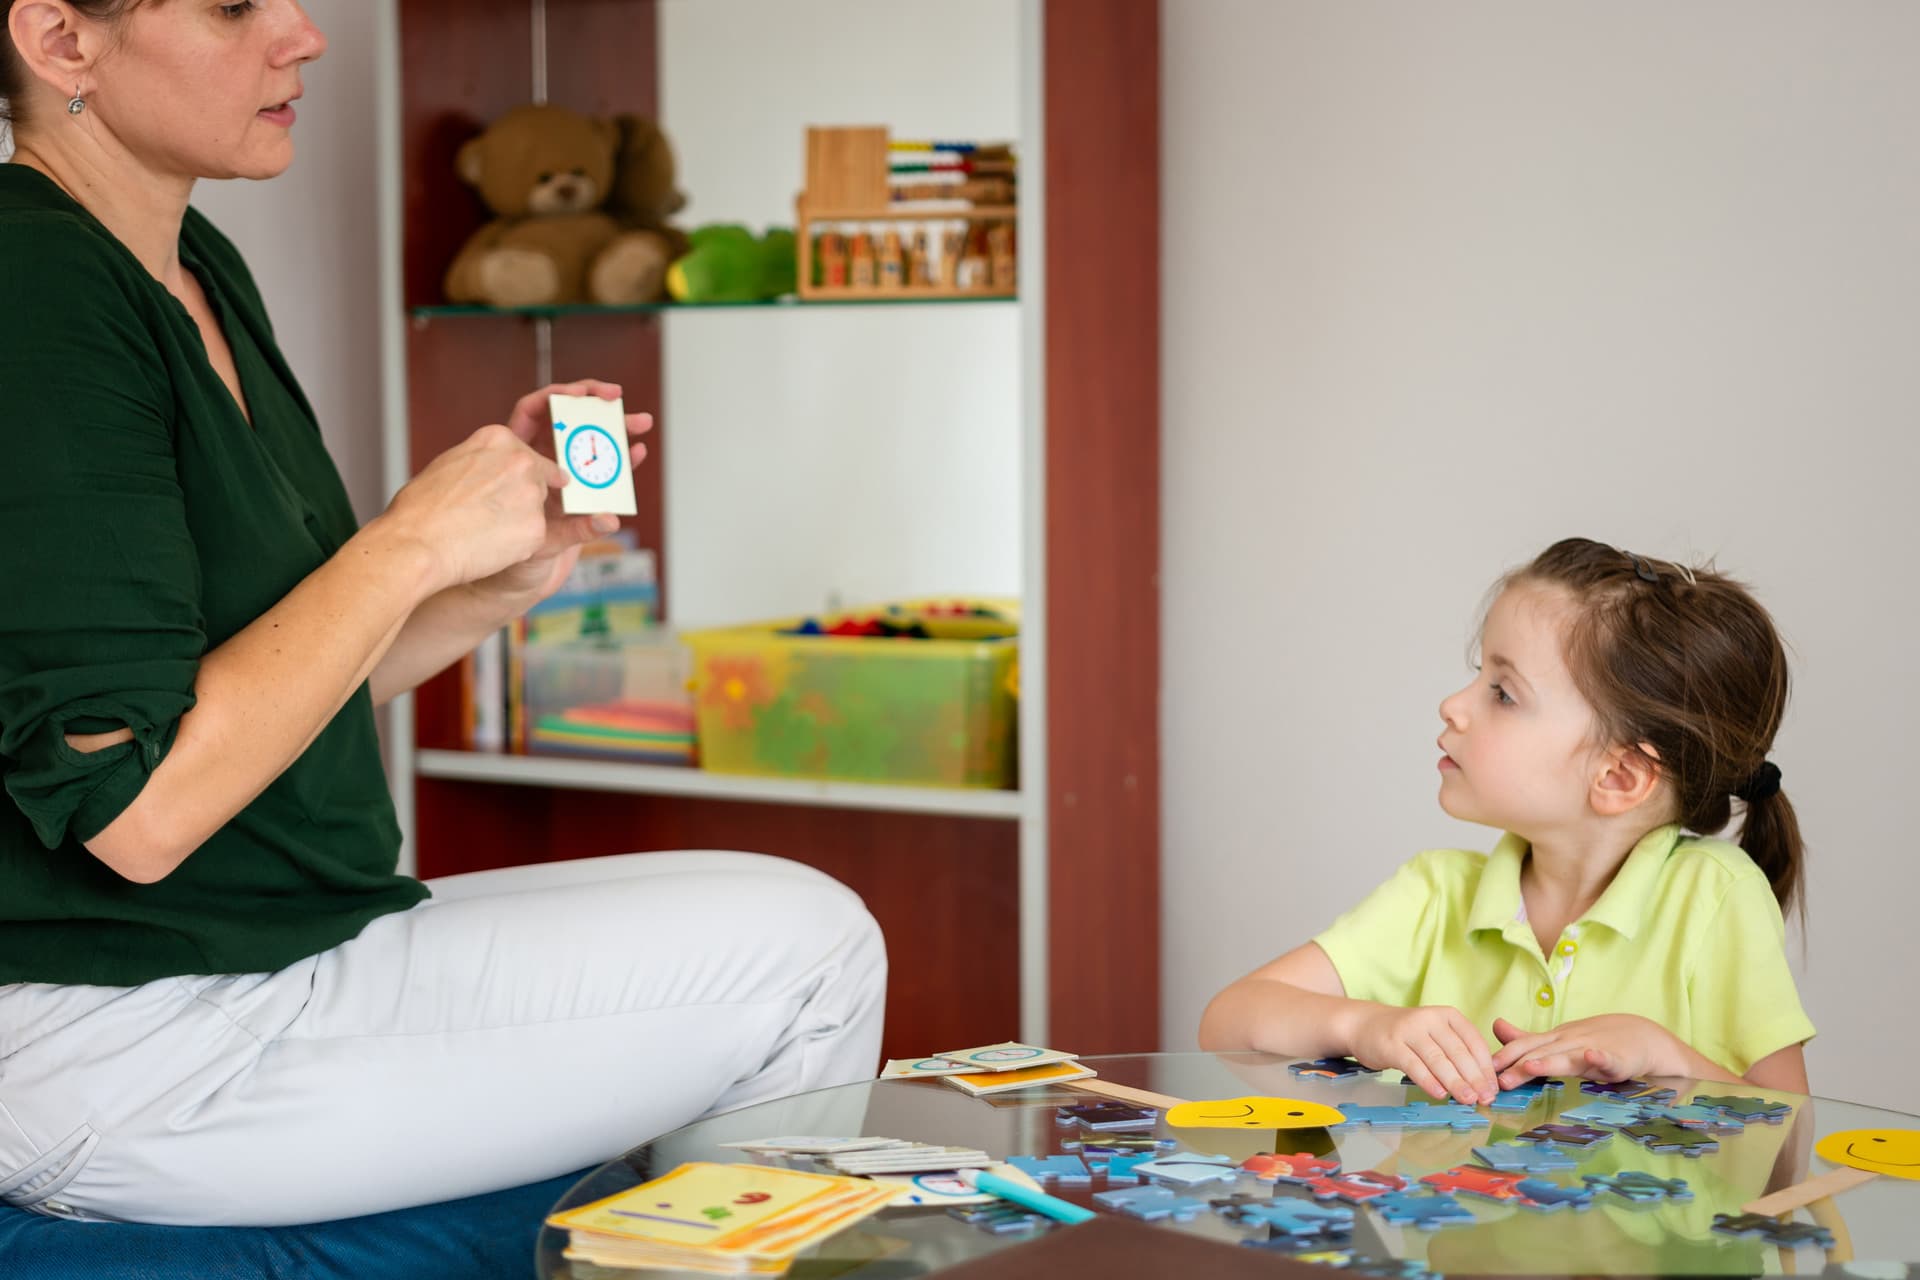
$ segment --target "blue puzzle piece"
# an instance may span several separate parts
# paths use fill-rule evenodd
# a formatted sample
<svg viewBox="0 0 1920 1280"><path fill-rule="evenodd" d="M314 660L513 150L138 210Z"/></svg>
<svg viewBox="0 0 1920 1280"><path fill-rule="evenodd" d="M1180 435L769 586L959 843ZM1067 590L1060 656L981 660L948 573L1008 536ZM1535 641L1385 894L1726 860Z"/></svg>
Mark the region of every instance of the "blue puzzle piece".
<svg viewBox="0 0 1920 1280"><path fill-rule="evenodd" d="M1560 1122L1594 1126L1602 1126L1616 1129L1640 1123L1648 1118L1648 1107L1630 1102L1592 1101L1561 1110L1557 1118Z"/></svg>
<svg viewBox="0 0 1920 1280"><path fill-rule="evenodd" d="M1140 1178L1136 1167L1155 1158L1152 1153L1127 1153L1096 1157L1090 1157L1087 1162L1094 1171L1103 1175L1109 1183L1138 1183Z"/></svg>
<svg viewBox="0 0 1920 1280"><path fill-rule="evenodd" d="M1583 1181L1597 1192L1610 1192L1636 1204L1651 1204L1662 1200L1691 1201L1693 1194L1684 1179L1665 1179L1644 1171L1631 1170L1608 1176L1598 1175L1583 1175Z"/></svg>
<svg viewBox="0 0 1920 1280"><path fill-rule="evenodd" d="M1500 1090L1493 1102L1489 1104L1492 1110L1515 1111L1524 1110L1543 1097L1547 1089L1558 1090L1563 1087L1559 1079L1537 1077L1521 1084L1512 1089Z"/></svg>
<svg viewBox="0 0 1920 1280"><path fill-rule="evenodd" d="M1716 1095L1695 1095L1691 1104L1713 1108L1748 1123L1759 1122L1777 1124L1793 1112L1793 1106L1783 1102L1771 1102L1754 1096Z"/></svg>
<svg viewBox="0 0 1920 1280"><path fill-rule="evenodd" d="M1236 1196L1212 1201L1212 1206L1240 1226L1262 1226L1293 1237L1322 1237L1346 1234L1353 1230L1353 1212L1351 1208L1328 1207L1297 1199Z"/></svg>
<svg viewBox="0 0 1920 1280"><path fill-rule="evenodd" d="M1475 1214L1450 1195L1401 1192L1379 1197L1369 1202L1389 1222L1416 1226L1423 1230L1436 1230L1447 1225L1472 1223L1477 1220Z"/></svg>
<svg viewBox="0 0 1920 1280"><path fill-rule="evenodd" d="M1513 1202L1525 1208L1541 1211L1552 1211L1569 1206L1577 1211L1583 1211L1591 1207L1595 1194L1594 1190L1585 1186L1567 1186L1544 1179L1530 1177L1516 1184L1514 1189L1519 1194Z"/></svg>
<svg viewBox="0 0 1920 1280"><path fill-rule="evenodd" d="M1521 1171L1532 1174L1565 1171L1575 1168L1578 1161L1552 1145L1538 1145L1501 1144L1492 1146L1472 1148L1473 1155L1490 1168L1506 1172Z"/></svg>
<svg viewBox="0 0 1920 1280"><path fill-rule="evenodd" d="M1010 1156L1007 1162L1042 1185L1057 1181L1064 1185L1083 1184L1091 1182L1091 1171L1079 1156L1055 1154L1040 1157L1021 1155Z"/></svg>
<svg viewBox="0 0 1920 1280"><path fill-rule="evenodd" d="M1093 1200L1104 1207L1147 1221L1170 1217L1178 1221L1189 1221L1209 1208L1207 1202L1195 1198L1180 1196L1163 1187L1143 1186L1094 1193Z"/></svg>
<svg viewBox="0 0 1920 1280"><path fill-rule="evenodd" d="M1413 1102L1397 1106L1376 1106L1362 1105L1342 1106L1340 1110L1345 1119L1342 1124L1329 1127L1334 1129L1364 1125L1381 1128L1392 1127L1423 1128L1449 1127L1458 1131L1488 1125L1489 1121L1472 1107L1453 1103Z"/></svg>
<svg viewBox="0 0 1920 1280"><path fill-rule="evenodd" d="M1687 1128L1703 1132L1728 1134L1743 1132L1746 1125L1742 1120L1720 1109L1697 1104L1681 1105L1647 1106L1642 1109L1643 1117L1650 1121L1663 1120Z"/></svg>
<svg viewBox="0 0 1920 1280"><path fill-rule="evenodd" d="M1008 1234L1040 1229L1049 1223L1045 1217L1010 1203L996 1201L989 1204L955 1206L948 1209L948 1215L993 1234Z"/></svg>
<svg viewBox="0 0 1920 1280"><path fill-rule="evenodd" d="M1434 1280L1436 1274L1420 1261L1413 1259L1380 1258L1362 1255L1353 1255L1344 1265L1344 1270L1348 1276L1368 1277L1374 1280Z"/></svg>
<svg viewBox="0 0 1920 1280"><path fill-rule="evenodd" d="M1132 1168L1136 1174L1185 1186L1193 1186L1212 1181L1234 1182L1241 1175L1237 1163L1228 1156L1191 1153L1178 1153L1159 1156L1154 1159L1137 1164Z"/></svg>

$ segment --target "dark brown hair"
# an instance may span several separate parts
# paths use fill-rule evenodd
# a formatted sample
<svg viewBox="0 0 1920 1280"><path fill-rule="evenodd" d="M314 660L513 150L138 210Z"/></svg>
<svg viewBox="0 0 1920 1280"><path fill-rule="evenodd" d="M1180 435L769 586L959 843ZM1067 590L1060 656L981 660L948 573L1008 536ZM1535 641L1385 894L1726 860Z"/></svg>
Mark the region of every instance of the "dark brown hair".
<svg viewBox="0 0 1920 1280"><path fill-rule="evenodd" d="M1560 540L1499 585L1534 583L1560 588L1570 595L1574 606L1564 653L1571 676L1597 713L1602 741L1645 748L1677 797L1679 822L1699 834L1718 832L1730 823L1734 798L1741 798L1745 810L1738 843L1766 875L1783 911L1801 904L1804 848L1794 808L1778 787L1779 773L1766 759L1788 703L1789 675L1784 646L1768 612L1741 583L1712 569L1640 557L1589 539Z"/></svg>
<svg viewBox="0 0 1920 1280"><path fill-rule="evenodd" d="M27 84L27 72L9 34L0 35L0 122L17 128L23 119L21 99ZM139 5L143 0L65 0L71 7L85 16L98 21L114 21ZM16 0L6 0L5 14L9 17Z"/></svg>

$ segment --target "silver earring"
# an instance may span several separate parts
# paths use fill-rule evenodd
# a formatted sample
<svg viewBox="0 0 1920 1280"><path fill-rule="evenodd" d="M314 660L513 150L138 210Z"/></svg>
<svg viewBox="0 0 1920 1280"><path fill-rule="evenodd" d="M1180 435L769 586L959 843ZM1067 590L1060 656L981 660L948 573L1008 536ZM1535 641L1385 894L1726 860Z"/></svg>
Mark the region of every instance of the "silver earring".
<svg viewBox="0 0 1920 1280"><path fill-rule="evenodd" d="M78 115L84 111L86 104L84 99L77 91L75 96L71 98L67 104L67 110L70 115Z"/></svg>

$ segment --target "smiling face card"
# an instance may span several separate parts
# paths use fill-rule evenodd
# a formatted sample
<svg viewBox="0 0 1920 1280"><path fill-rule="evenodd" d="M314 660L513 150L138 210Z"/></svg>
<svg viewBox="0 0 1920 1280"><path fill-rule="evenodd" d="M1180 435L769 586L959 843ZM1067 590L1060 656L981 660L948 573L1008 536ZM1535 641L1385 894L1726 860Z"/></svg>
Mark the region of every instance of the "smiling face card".
<svg viewBox="0 0 1920 1280"><path fill-rule="evenodd" d="M1909 1179L1920 1179L1920 1130L1890 1129L1857 1129L1833 1133L1821 1138L1815 1145L1816 1154L1831 1162L1870 1173Z"/></svg>
<svg viewBox="0 0 1920 1280"><path fill-rule="evenodd" d="M568 483L561 492L562 508L568 514L610 513L629 516L637 512L623 402L596 397L556 394L549 397L550 416L553 424L555 456L567 473Z"/></svg>

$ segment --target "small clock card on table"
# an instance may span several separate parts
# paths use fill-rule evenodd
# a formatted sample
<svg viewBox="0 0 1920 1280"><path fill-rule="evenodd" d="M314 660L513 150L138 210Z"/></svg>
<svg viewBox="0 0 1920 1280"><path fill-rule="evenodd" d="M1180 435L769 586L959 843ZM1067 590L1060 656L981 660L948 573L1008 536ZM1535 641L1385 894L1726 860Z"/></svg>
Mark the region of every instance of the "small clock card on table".
<svg viewBox="0 0 1920 1280"><path fill-rule="evenodd" d="M561 490L562 509L567 514L609 513L634 516L637 512L623 402L596 397L555 394L548 398L555 437L555 456L567 473L569 483Z"/></svg>

